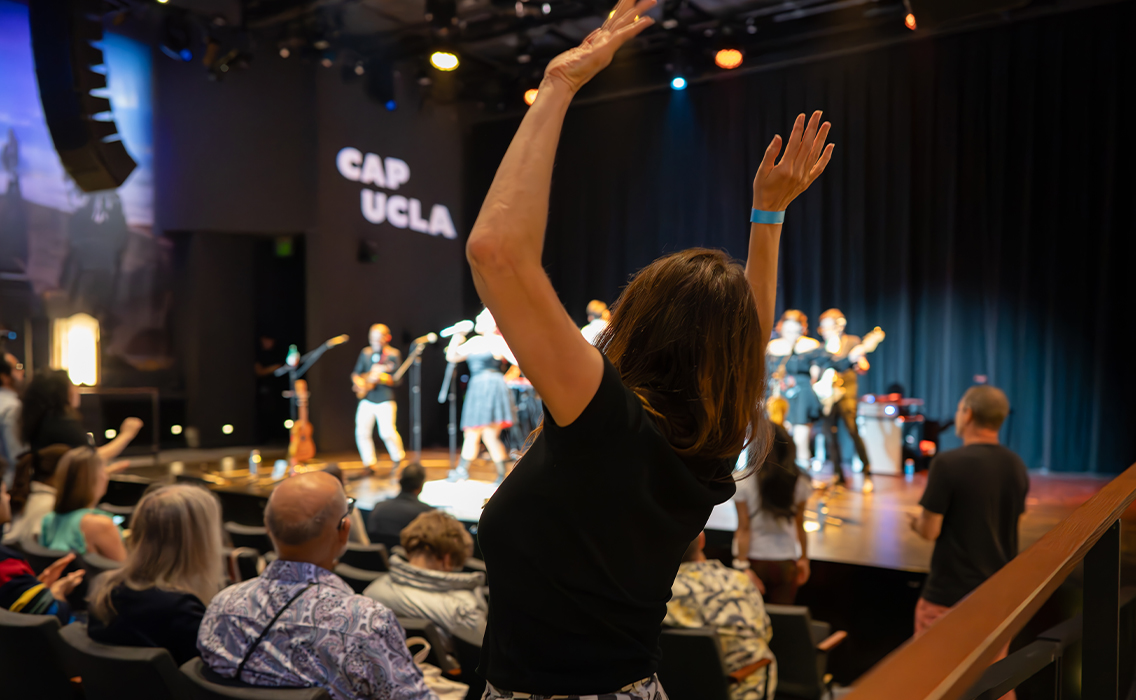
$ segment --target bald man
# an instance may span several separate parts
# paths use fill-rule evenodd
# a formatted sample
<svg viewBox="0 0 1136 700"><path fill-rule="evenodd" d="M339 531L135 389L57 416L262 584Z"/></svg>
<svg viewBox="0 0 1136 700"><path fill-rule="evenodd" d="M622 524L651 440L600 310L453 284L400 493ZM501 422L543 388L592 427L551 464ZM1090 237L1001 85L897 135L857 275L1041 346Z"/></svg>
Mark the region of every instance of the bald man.
<svg viewBox="0 0 1136 700"><path fill-rule="evenodd" d="M265 512L265 524L278 556L258 578L226 588L211 601L200 628L198 646L204 662L220 675L263 687L323 687L336 700L371 698L378 700L436 700L408 652L404 633L392 612L379 603L356 593L331 571L340 555L345 551L350 535L353 501L349 502L338 479L325 472L312 472L292 477L275 488Z"/></svg>
<svg viewBox="0 0 1136 700"><path fill-rule="evenodd" d="M400 463L405 456L401 437L396 428L397 407L392 386L392 376L401 362L401 353L390 345L391 335L389 328L383 324L373 324L369 331L369 346L361 351L351 376L358 396L362 392L356 414L356 442L364 467L373 468L377 461L373 434L376 426L390 456L394 463L391 472L391 482L397 482Z"/></svg>

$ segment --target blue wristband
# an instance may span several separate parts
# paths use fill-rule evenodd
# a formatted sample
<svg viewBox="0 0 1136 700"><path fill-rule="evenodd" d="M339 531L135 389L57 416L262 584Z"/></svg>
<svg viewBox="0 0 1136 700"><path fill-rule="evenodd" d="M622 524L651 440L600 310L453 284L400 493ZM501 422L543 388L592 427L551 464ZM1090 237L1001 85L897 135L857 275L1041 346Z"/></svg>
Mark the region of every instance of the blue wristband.
<svg viewBox="0 0 1136 700"><path fill-rule="evenodd" d="M783 224L785 217L785 211L767 211L756 209L752 209L750 219L751 223L760 224Z"/></svg>

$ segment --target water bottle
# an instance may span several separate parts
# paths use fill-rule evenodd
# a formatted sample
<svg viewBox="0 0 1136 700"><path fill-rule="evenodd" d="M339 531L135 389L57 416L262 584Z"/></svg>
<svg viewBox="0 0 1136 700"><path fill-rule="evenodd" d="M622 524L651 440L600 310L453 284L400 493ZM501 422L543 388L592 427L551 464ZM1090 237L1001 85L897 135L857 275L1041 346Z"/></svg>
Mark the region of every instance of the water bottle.
<svg viewBox="0 0 1136 700"><path fill-rule="evenodd" d="M915 471L915 466L913 458L906 458L904 465L904 473L906 481L912 481Z"/></svg>
<svg viewBox="0 0 1136 700"><path fill-rule="evenodd" d="M257 475L259 465L261 461L260 451L255 449L250 451L249 460L249 473L253 476Z"/></svg>

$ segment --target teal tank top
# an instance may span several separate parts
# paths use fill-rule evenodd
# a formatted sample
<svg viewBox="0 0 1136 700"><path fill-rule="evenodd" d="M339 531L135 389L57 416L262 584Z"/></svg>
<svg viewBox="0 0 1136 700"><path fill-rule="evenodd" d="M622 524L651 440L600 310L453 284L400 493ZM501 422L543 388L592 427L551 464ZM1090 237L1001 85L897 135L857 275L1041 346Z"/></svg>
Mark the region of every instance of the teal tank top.
<svg viewBox="0 0 1136 700"><path fill-rule="evenodd" d="M93 508L82 508L63 515L53 511L43 517L39 542L41 546L58 551L73 552L81 555L87 553L87 544L80 527L82 519L86 514L95 514L113 517L108 512Z"/></svg>

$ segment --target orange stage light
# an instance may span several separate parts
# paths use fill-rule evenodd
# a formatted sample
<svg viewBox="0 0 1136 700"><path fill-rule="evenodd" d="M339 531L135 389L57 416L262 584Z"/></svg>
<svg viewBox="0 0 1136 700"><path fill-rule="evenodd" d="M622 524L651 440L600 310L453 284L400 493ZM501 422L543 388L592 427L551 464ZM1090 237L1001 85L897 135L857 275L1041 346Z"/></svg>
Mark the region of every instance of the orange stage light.
<svg viewBox="0 0 1136 700"><path fill-rule="evenodd" d="M734 49L724 49L717 52L715 58L716 65L724 69L733 69L741 65L743 58L741 51Z"/></svg>
<svg viewBox="0 0 1136 700"><path fill-rule="evenodd" d="M913 13L908 13L905 18L904 22L906 27L911 30L915 30L917 27L916 19Z"/></svg>
<svg viewBox="0 0 1136 700"><path fill-rule="evenodd" d="M524 100L527 105L531 106L535 101L537 97L538 93L538 89L527 89L524 94Z"/></svg>

